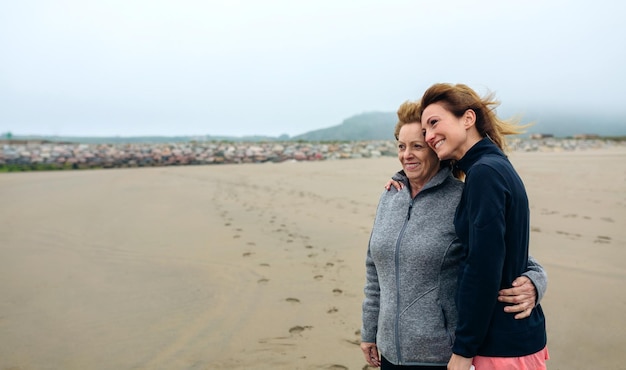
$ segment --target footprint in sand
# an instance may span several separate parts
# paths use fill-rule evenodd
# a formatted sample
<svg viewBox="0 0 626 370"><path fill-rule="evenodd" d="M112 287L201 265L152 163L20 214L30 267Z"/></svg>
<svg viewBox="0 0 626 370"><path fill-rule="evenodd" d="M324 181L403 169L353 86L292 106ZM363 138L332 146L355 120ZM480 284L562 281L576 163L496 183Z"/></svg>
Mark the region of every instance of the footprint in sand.
<svg viewBox="0 0 626 370"><path fill-rule="evenodd" d="M343 293L344 292L340 289L338 288L334 288L332 292L337 295L339 295Z"/></svg>
<svg viewBox="0 0 626 370"><path fill-rule="evenodd" d="M265 284L269 282L269 279L265 278L262 278L258 280L257 283L261 284Z"/></svg>
<svg viewBox="0 0 626 370"><path fill-rule="evenodd" d="M597 236L597 239L593 241L595 242L593 243L608 244L611 242L611 238L607 236Z"/></svg>
<svg viewBox="0 0 626 370"><path fill-rule="evenodd" d="M538 227L531 227L531 232L541 232L541 229Z"/></svg>
<svg viewBox="0 0 626 370"><path fill-rule="evenodd" d="M615 221L612 218L608 217L601 217L601 220L604 221L612 223Z"/></svg>
<svg viewBox="0 0 626 370"><path fill-rule="evenodd" d="M345 339L345 341L351 344L358 345L362 344L361 343L360 337L361 339L361 330L359 329L357 329L354 333L355 338L353 339Z"/></svg>
<svg viewBox="0 0 626 370"><path fill-rule="evenodd" d="M233 238L236 239L240 238L242 236L238 235L234 235Z"/></svg>
<svg viewBox="0 0 626 370"><path fill-rule="evenodd" d="M317 253L312 253L308 255L308 258L312 258L317 256Z"/></svg>
<svg viewBox="0 0 626 370"><path fill-rule="evenodd" d="M259 266L266 267L270 267L270 264L266 263L262 263L260 264L259 265Z"/></svg>
<svg viewBox="0 0 626 370"><path fill-rule="evenodd" d="M335 307L333 307L328 310L327 311L328 314L330 314L338 312L338 309Z"/></svg>
<svg viewBox="0 0 626 370"><path fill-rule="evenodd" d="M289 333L292 334L300 334L305 330L313 328L310 326L301 326L297 325L299 326L295 326L289 329Z"/></svg>
<svg viewBox="0 0 626 370"><path fill-rule="evenodd" d="M285 301L292 303L300 303L300 300L296 298L288 297L290 298L286 298Z"/></svg>
<svg viewBox="0 0 626 370"><path fill-rule="evenodd" d="M563 231L558 231L557 229L556 233L562 235L564 235L570 237L568 238L573 240L574 239L579 238L582 236L579 234L575 234Z"/></svg>
<svg viewBox="0 0 626 370"><path fill-rule="evenodd" d="M315 275L314 278L315 280L319 280L323 279L323 275Z"/></svg>
<svg viewBox="0 0 626 370"><path fill-rule="evenodd" d="M254 246L257 244L254 242L248 242L247 245Z"/></svg>
<svg viewBox="0 0 626 370"><path fill-rule="evenodd" d="M313 247L312 245L308 245L306 246L305 247L305 248L310 249L314 248Z"/></svg>
<svg viewBox="0 0 626 370"><path fill-rule="evenodd" d="M332 364L325 368L327 369L332 370L348 370L349 368L345 366L336 364Z"/></svg>
<svg viewBox="0 0 626 370"><path fill-rule="evenodd" d="M241 255L244 257L247 257L252 255L254 253L250 252L245 252Z"/></svg>

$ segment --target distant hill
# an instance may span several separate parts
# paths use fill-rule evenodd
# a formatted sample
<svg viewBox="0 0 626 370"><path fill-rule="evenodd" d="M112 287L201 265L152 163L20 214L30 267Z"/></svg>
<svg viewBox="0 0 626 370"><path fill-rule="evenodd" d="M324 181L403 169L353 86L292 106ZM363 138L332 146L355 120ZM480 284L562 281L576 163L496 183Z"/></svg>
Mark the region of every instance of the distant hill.
<svg viewBox="0 0 626 370"><path fill-rule="evenodd" d="M531 112L520 116L522 123L532 123L524 136L534 133L551 134L558 138L565 138L580 134L595 134L601 136L621 137L626 136L626 115L617 115L613 116L573 114L553 112ZM374 112L365 113L348 118L338 125L310 132L293 137L294 140L321 141L344 140L393 140L393 131L398 118L395 112Z"/></svg>
<svg viewBox="0 0 626 370"><path fill-rule="evenodd" d="M535 112L522 115L521 122L534 124L527 129L527 134L538 133L550 134L560 138L571 137L578 134L594 134L602 136L626 136L626 116L595 116L545 112ZM305 133L291 138L293 140L315 141L384 140L393 140L393 131L398 118L395 112L371 112L352 116L338 125Z"/></svg>
<svg viewBox="0 0 626 370"><path fill-rule="evenodd" d="M326 128L316 130L292 137L291 140L316 141L357 141L380 140L394 140L393 133L397 118L396 113L388 112L370 112L353 116L344 120L341 124Z"/></svg>
<svg viewBox="0 0 626 370"><path fill-rule="evenodd" d="M258 142L281 141L351 141L394 140L393 131L398 118L395 112L367 112L350 117L337 125L312 131L292 137L284 135L278 137L262 136L209 136L211 135L164 137L160 136L146 137L70 137L48 136L14 136L13 140L41 140L59 142L69 142L91 144L106 143L110 144L129 143L158 143L204 141ZM626 115L611 116L574 114L547 112L524 113L521 117L523 123L535 123L528 130L527 134L537 133L550 134L558 138L565 138L580 134L593 134L601 136L621 137L626 136Z"/></svg>

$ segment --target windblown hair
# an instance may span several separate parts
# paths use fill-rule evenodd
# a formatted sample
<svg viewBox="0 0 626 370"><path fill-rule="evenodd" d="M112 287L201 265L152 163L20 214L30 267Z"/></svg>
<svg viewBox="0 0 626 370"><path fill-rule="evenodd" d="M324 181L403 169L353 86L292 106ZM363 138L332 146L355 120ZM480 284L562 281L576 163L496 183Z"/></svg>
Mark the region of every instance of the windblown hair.
<svg viewBox="0 0 626 370"><path fill-rule="evenodd" d="M460 84L436 83L426 90L421 100L419 115L423 113L424 108L433 103L440 103L455 116L459 119L469 109L473 110L476 115L476 121L475 125L479 133L483 137L489 137L504 153L507 150L506 135L514 135L524 133L528 125L521 125L518 120L504 120L499 118L496 114L495 109L500 103L495 99L495 95L491 92L482 98L472 89L466 85Z"/></svg>
<svg viewBox="0 0 626 370"><path fill-rule="evenodd" d="M405 124L414 123L420 124L421 116L421 110L419 104L416 102L406 101L401 104L397 111L398 121L396 124L394 132L394 137L398 140L401 127L405 125Z"/></svg>

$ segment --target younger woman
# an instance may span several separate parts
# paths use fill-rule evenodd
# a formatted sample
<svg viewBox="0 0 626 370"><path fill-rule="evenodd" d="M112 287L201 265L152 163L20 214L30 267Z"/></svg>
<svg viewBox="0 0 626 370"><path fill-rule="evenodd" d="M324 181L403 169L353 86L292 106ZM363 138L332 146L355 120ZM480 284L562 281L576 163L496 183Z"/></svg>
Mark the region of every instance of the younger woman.
<svg viewBox="0 0 626 370"><path fill-rule="evenodd" d="M500 289L511 286L514 279L527 269L529 242L529 206L524 184L503 152L505 145L504 135L521 133L521 127L498 119L493 110L498 103L489 96L483 99L465 84L434 84L424 94L420 102L421 123L426 142L435 152L440 160L454 160L458 169L466 173L465 186L454 219L455 229L465 251L457 293L458 320L452 356L448 365L450 370L469 370L473 363L477 370L496 369L544 369L547 357L545 321L541 306L537 305L526 319L518 320L503 311L503 303L496 301Z"/></svg>

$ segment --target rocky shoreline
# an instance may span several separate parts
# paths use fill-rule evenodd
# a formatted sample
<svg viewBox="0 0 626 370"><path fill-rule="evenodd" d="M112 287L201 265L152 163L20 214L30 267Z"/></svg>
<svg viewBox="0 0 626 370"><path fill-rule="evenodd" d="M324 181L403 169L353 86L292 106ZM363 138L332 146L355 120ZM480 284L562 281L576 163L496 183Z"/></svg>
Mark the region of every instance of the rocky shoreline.
<svg viewBox="0 0 626 370"><path fill-rule="evenodd" d="M158 144L137 143L133 144L87 144L69 143L0 141L0 170L35 170L144 167L182 165L198 165L304 161L331 160L388 156L396 156L395 141L344 142L338 143L288 142L255 143L205 142ZM509 141L510 151L564 151L589 150L614 146L626 146L626 141L619 141L596 139L591 140L561 139L514 139Z"/></svg>

